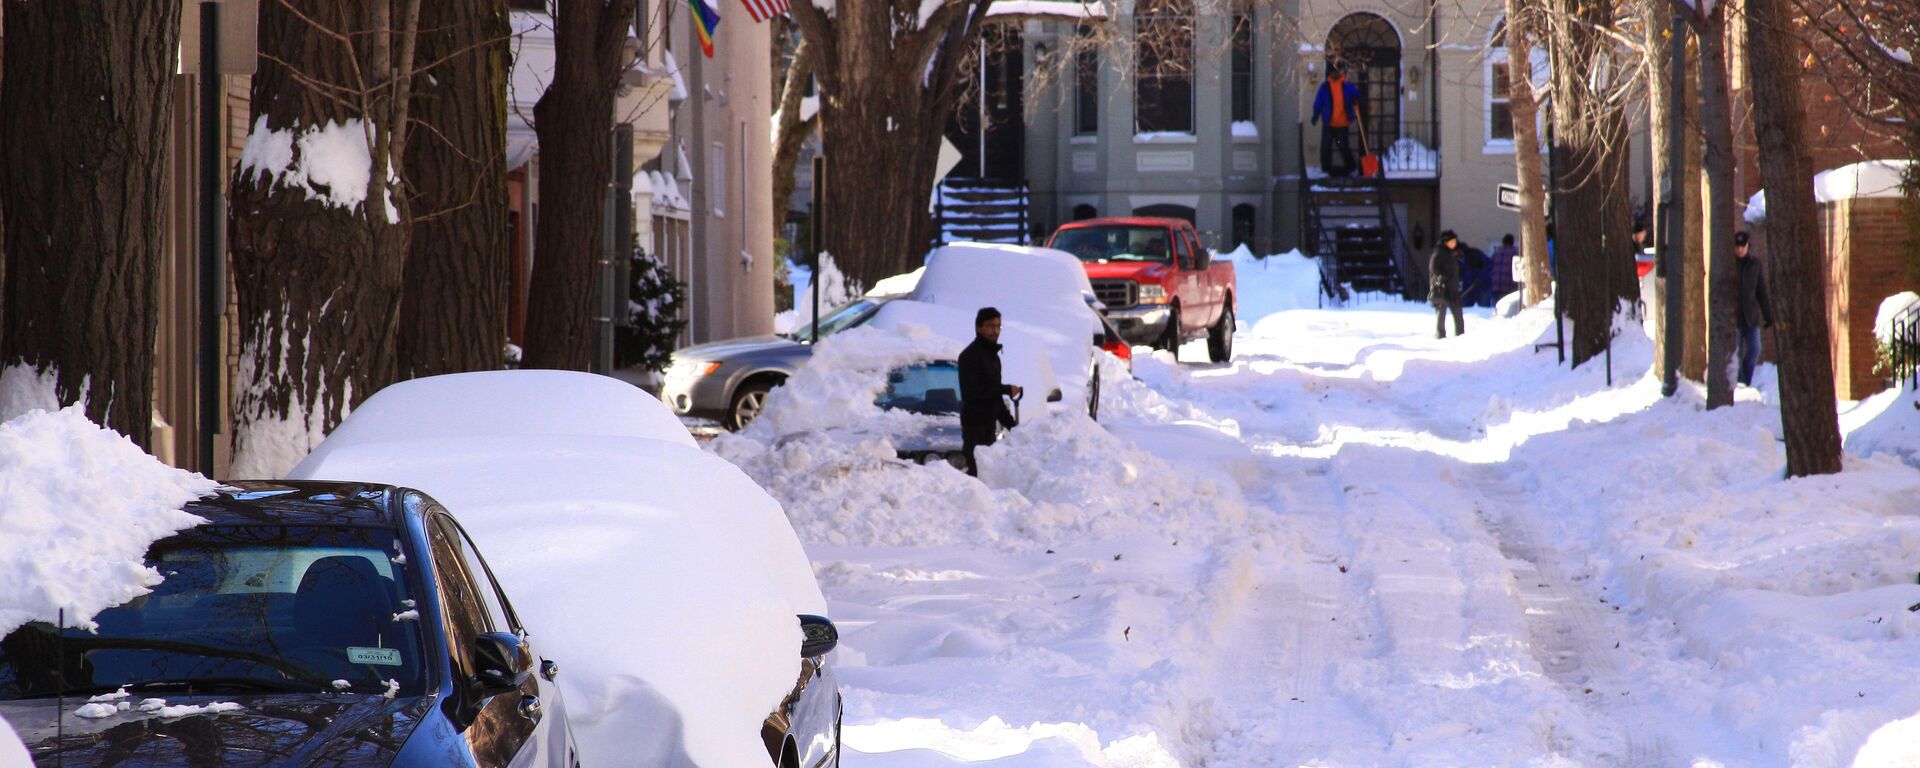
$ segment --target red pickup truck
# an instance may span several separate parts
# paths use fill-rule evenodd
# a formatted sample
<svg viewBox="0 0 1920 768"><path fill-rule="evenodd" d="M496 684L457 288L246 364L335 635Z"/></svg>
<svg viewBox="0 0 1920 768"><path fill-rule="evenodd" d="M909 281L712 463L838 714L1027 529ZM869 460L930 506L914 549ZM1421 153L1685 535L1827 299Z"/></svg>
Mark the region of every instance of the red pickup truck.
<svg viewBox="0 0 1920 768"><path fill-rule="evenodd" d="M1207 337L1210 360L1223 363L1231 359L1235 312L1236 278L1231 261L1214 261L1189 222L1175 218L1123 217L1080 220L1060 226L1053 234L1047 246L1070 253L1082 261L1097 298L1106 306L1107 315L1128 342L1172 350L1189 340Z"/></svg>

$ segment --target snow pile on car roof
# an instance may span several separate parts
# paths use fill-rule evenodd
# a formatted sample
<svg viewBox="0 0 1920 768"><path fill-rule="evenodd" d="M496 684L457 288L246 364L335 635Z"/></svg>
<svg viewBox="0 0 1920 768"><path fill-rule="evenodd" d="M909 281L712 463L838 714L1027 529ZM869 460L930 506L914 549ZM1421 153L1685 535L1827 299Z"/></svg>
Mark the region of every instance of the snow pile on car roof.
<svg viewBox="0 0 1920 768"><path fill-rule="evenodd" d="M761 723L793 687L800 662L798 614L827 612L810 567L778 503L732 466L693 447L682 426L676 436L656 429L666 408L637 388L605 388L589 374L541 370L422 378L377 394L291 474L297 478L348 478L417 487L445 505L471 534L530 631L539 653L564 665L559 680L584 764L755 765L768 759L759 737ZM412 413L382 400L392 393L396 402L439 402L434 418L458 424L463 405L470 436L448 427L421 439L406 436ZM563 434L539 415L607 413L633 423L571 422L581 433Z"/></svg>
<svg viewBox="0 0 1920 768"><path fill-rule="evenodd" d="M56 411L35 410L0 425L0 612L0 637L31 621L54 622L63 608L67 626L91 627L96 613L146 593L163 578L143 563L152 542L205 521L181 510L186 503L214 492L218 484L199 475L162 464L125 437L90 422L79 405Z"/></svg>

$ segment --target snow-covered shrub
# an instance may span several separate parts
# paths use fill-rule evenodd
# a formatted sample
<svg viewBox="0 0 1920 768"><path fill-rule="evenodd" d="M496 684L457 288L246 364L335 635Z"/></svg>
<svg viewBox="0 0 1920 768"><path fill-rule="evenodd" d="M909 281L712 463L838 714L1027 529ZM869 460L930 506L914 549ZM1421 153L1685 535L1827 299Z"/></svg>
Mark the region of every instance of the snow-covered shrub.
<svg viewBox="0 0 1920 768"><path fill-rule="evenodd" d="M685 299L683 286L667 269L665 265L637 247L631 257L631 274L629 284L629 327L619 328L616 338L618 362L621 367L643 365L648 371L661 372L668 365L686 321L682 314Z"/></svg>

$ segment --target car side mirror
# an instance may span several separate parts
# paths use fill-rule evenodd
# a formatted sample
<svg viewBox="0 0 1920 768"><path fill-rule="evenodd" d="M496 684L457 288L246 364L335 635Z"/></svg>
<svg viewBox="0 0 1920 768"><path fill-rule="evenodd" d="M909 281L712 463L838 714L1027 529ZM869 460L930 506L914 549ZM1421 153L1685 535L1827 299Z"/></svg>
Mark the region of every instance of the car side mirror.
<svg viewBox="0 0 1920 768"><path fill-rule="evenodd" d="M1046 402L1053 403L1062 401L1064 397L1062 391L1056 388L1051 391L1046 398Z"/></svg>
<svg viewBox="0 0 1920 768"><path fill-rule="evenodd" d="M525 684L532 675L533 661L531 650L520 636L512 633L495 632L480 635L475 641L474 656L474 683L482 698L513 691Z"/></svg>
<svg viewBox="0 0 1920 768"><path fill-rule="evenodd" d="M826 617L814 615L798 615L803 633L803 641L801 647L801 657L810 658L822 656L833 650L837 646L838 635L836 626Z"/></svg>

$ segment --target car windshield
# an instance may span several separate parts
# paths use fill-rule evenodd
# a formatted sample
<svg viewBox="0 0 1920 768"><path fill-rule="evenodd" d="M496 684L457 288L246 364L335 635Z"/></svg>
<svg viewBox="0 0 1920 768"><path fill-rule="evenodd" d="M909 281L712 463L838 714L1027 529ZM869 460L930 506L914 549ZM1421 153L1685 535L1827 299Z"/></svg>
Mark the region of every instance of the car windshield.
<svg viewBox="0 0 1920 768"><path fill-rule="evenodd" d="M339 690L375 694L422 695L425 685L421 632L406 563L392 530L355 527L253 525L197 527L160 541L150 549L146 564L165 576L152 592L96 615L97 631L30 622L0 640L0 700L100 693L125 687L131 692L191 694Z"/></svg>
<svg viewBox="0 0 1920 768"><path fill-rule="evenodd" d="M1063 230L1054 238L1049 247L1071 253L1082 261L1126 261L1165 262L1171 259L1169 231L1166 227L1140 226L1098 226Z"/></svg>
<svg viewBox="0 0 1920 768"><path fill-rule="evenodd" d="M862 299L843 306L822 316L820 320L820 337L823 338L839 331L859 325L869 318L879 303L872 300ZM812 323L807 322L799 324L791 333L791 337L801 342L810 342L814 339Z"/></svg>
<svg viewBox="0 0 1920 768"><path fill-rule="evenodd" d="M942 361L898 368L888 372L886 389L874 402L883 409L906 411L923 414L959 414L961 406L957 364Z"/></svg>

